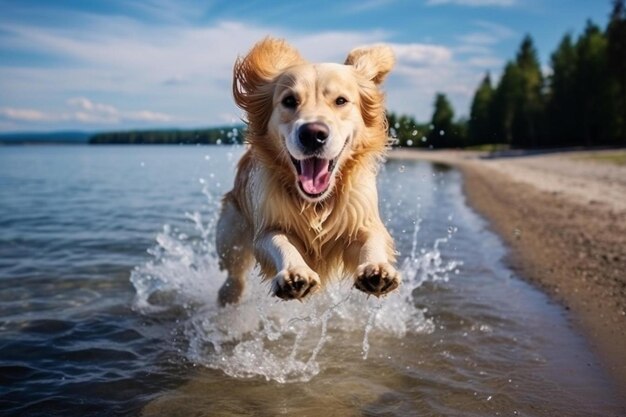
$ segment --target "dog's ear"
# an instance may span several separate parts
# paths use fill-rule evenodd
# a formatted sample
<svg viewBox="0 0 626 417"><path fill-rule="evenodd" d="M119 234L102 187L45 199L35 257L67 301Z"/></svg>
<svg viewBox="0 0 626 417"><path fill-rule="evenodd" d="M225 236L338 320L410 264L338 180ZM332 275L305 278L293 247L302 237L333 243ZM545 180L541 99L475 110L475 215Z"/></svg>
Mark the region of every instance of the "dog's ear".
<svg viewBox="0 0 626 417"><path fill-rule="evenodd" d="M393 67L395 63L395 57L392 49L388 46L380 44L369 46L356 48L351 51L345 61L345 65L351 65L366 78L372 81L377 85L381 83Z"/></svg>
<svg viewBox="0 0 626 417"><path fill-rule="evenodd" d="M268 120L271 109L270 101L272 97L272 82L276 76L289 67L304 62L298 52L283 40L267 37L255 45L245 57L239 57L234 65L233 92L236 104L248 113L249 123L257 126L250 126L254 130L260 128L262 123L255 123L256 119L260 122Z"/></svg>

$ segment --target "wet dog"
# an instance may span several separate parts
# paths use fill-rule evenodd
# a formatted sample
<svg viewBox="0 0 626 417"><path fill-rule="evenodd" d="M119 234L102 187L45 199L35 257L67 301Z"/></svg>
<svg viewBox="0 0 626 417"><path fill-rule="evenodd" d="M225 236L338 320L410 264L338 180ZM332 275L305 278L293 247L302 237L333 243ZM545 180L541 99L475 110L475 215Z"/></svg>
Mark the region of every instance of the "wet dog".
<svg viewBox="0 0 626 417"><path fill-rule="evenodd" d="M381 45L353 49L344 64L328 63L315 64L305 61L295 49L282 40L267 38L255 45L246 56L237 60L234 67L233 93L238 106L244 110L247 124L246 142L250 145L239 163L233 189L224 196L217 228L217 248L221 266L229 275L219 291L219 304L237 303L243 293L247 272L258 262L263 278L271 281L271 293L283 299L303 299L319 289L332 277L346 277L353 280L355 288L378 297L393 290L400 284L400 277L393 265L395 261L394 243L379 216L376 183L376 174L387 149L388 140L384 110L384 96L379 86L394 64L394 55L389 47Z"/></svg>

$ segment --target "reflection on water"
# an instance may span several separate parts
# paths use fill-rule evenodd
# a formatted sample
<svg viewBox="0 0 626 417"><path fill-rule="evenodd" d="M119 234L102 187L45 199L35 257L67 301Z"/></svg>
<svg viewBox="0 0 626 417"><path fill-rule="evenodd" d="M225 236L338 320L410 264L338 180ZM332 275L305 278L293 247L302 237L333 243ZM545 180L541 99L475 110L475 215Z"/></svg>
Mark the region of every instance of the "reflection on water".
<svg viewBox="0 0 626 417"><path fill-rule="evenodd" d="M380 301L350 289L350 283L340 281L305 303L276 301L253 274L243 304L222 309L216 308L216 293L224 277L218 269L213 246L213 228L220 195L231 186L234 163L242 149L211 147L41 147L0 149L0 409L10 414L257 415L619 415L624 413L583 340L570 330L561 310L541 294L516 278L501 262L505 249L465 205L459 172L425 163L390 161L380 175L381 210L398 246L405 281L401 290Z"/></svg>

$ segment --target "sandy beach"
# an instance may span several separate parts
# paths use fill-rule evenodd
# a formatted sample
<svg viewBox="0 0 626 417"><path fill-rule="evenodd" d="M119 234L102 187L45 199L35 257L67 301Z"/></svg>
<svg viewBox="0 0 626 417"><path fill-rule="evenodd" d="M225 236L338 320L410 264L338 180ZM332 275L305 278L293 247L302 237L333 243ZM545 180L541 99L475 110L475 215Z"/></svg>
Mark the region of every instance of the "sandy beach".
<svg viewBox="0 0 626 417"><path fill-rule="evenodd" d="M581 151L510 157L488 158L486 154L477 152L394 150L390 158L422 159L453 165L464 173L464 188L469 204L489 221L491 226L510 248L509 263L518 274L542 289L570 311L573 324L584 334L603 365L614 379L621 395L621 400L626 403L626 290L626 165L615 163L614 157L625 151Z"/></svg>

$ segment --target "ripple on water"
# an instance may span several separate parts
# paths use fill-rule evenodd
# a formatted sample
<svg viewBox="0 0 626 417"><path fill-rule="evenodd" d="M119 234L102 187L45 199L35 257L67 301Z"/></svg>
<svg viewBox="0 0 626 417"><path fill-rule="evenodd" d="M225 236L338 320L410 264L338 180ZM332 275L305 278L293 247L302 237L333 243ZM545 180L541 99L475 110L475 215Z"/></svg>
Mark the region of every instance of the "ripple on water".
<svg viewBox="0 0 626 417"><path fill-rule="evenodd" d="M240 151L230 148L126 147L37 147L0 150L0 414L11 415L324 415L475 415L600 416L625 415L584 341L570 329L562 312L541 294L517 279L500 261L505 249L463 202L460 173L423 163L387 163L380 175L381 212L398 246L405 281L401 289L383 300L369 299L340 281L306 303L277 303L253 271L245 302L220 310L216 305L217 290L224 278L218 267L212 242L220 195L232 180L233 166ZM166 221L167 225L154 242L154 235Z"/></svg>

